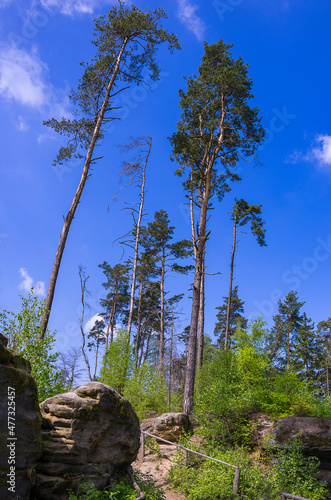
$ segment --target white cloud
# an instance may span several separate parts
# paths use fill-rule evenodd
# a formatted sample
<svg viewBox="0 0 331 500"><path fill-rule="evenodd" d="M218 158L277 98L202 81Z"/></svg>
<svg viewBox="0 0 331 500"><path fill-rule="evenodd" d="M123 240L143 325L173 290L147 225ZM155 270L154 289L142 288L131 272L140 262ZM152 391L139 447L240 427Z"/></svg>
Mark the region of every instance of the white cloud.
<svg viewBox="0 0 331 500"><path fill-rule="evenodd" d="M30 292L33 284L33 280L29 275L26 269L22 268L21 267L19 271L23 279L22 283L19 285L19 289L24 290L22 291Z"/></svg>
<svg viewBox="0 0 331 500"><path fill-rule="evenodd" d="M307 158L309 160L316 159L321 167L331 167L331 135L319 135L316 139L317 147L312 148L311 152L308 153Z"/></svg>
<svg viewBox="0 0 331 500"><path fill-rule="evenodd" d="M103 318L100 314L96 314L93 316L85 323L84 328L84 332L87 333L93 328L97 320L102 321L103 319Z"/></svg>
<svg viewBox="0 0 331 500"><path fill-rule="evenodd" d="M56 118L69 115L69 106L68 89L56 89L49 81L49 71L47 66L41 59L35 47L34 46L30 52L24 49L20 49L14 46L6 47L3 46L0 50L0 96L9 100L14 100L21 105L34 109L44 114L48 117L50 115ZM27 129L23 119L20 115L19 120L18 129L22 131Z"/></svg>
<svg viewBox="0 0 331 500"><path fill-rule="evenodd" d="M14 0L0 0L0 8L3 8L8 7L6 6Z"/></svg>
<svg viewBox="0 0 331 500"><path fill-rule="evenodd" d="M24 118L20 115L18 116L18 120L17 129L20 131L25 131L29 129L29 126L25 123Z"/></svg>
<svg viewBox="0 0 331 500"><path fill-rule="evenodd" d="M14 99L24 105L40 109L47 101L47 86L45 82L46 79L47 67L40 59L36 51L28 52L26 50L13 47L5 48L3 47L0 53L0 94L7 99Z"/></svg>
<svg viewBox="0 0 331 500"><path fill-rule="evenodd" d="M35 286L34 289L34 293L37 295L45 297L46 295L45 283L40 281L38 281Z"/></svg>
<svg viewBox="0 0 331 500"><path fill-rule="evenodd" d="M193 32L198 40L201 41L203 40L204 34L206 27L204 23L201 18L196 15L196 11L198 8L198 6L194 4L191 4L189 0L178 0L178 9L177 14L182 23L185 24L188 29Z"/></svg>
<svg viewBox="0 0 331 500"><path fill-rule="evenodd" d="M19 286L19 289L28 292L30 292L32 287L33 287L33 278L29 275L27 270L26 269L22 267L19 271L23 279ZM38 281L35 286L33 292L37 295L41 296L45 296L46 295L45 290L45 283L40 281Z"/></svg>
<svg viewBox="0 0 331 500"><path fill-rule="evenodd" d="M117 0L41 0L41 4L47 9L55 9L61 12L62 14L72 16L76 14L93 14L94 10L100 7L105 4L117 4Z"/></svg>

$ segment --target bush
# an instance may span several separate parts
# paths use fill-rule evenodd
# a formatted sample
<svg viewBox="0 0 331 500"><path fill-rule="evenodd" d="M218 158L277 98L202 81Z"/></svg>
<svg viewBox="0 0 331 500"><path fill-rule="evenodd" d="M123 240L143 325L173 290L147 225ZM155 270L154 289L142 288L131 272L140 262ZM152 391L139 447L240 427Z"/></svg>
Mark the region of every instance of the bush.
<svg viewBox="0 0 331 500"><path fill-rule="evenodd" d="M15 352L21 355L31 363L31 374L36 381L38 388L38 393L39 401L42 401L65 390L65 383L63 378L56 367L56 360L60 354L52 352L55 340L55 332L51 334L48 329L43 340L38 340L38 335L40 331L40 325L44 307L44 301L39 301L37 297L33 295L33 288L27 298L20 296L22 301L21 311L17 314L4 310L0 314L0 328L2 332L9 340L8 347Z"/></svg>
<svg viewBox="0 0 331 500"><path fill-rule="evenodd" d="M200 452L240 468L239 496L233 492L233 487L235 471L231 467L214 462L208 459L193 459L189 467L185 467L182 452L178 453L170 472L174 485L183 492L189 500L256 500L279 500L279 492L283 491L314 500L324 500L326 495L326 488L315 480L316 468L318 464L316 460L304 458L300 443L292 443L287 447L281 450L272 450L266 460L260 461L253 459L245 449L239 447L231 450L222 450L211 446L201 447Z"/></svg>
<svg viewBox="0 0 331 500"><path fill-rule="evenodd" d="M126 385L133 371L133 365L134 361L133 350L128 341L128 335L126 330L119 330L117 333L116 339L110 344L106 356L104 357L102 367L100 371L99 380L113 388L122 395L123 395Z"/></svg>
<svg viewBox="0 0 331 500"><path fill-rule="evenodd" d="M96 489L94 485L86 482L81 485L79 494L76 496L73 492L69 492L69 500L135 500L137 497L137 491L135 490L131 481L128 477L124 477L119 480L115 481L109 486L102 491ZM135 471L134 474L135 479L140 488L145 494L146 500L166 500L163 492L161 488L156 486L152 476Z"/></svg>
<svg viewBox="0 0 331 500"><path fill-rule="evenodd" d="M240 429L243 423L247 420L249 412L254 409L254 394L252 389L243 384L239 368L238 359L236 355L232 350L218 352L210 363L202 367L198 377L195 405L196 417L201 426L201 430L204 436L215 439L220 442L230 444L240 441Z"/></svg>
<svg viewBox="0 0 331 500"><path fill-rule="evenodd" d="M155 411L158 413L164 413L167 409L167 387L164 379L161 375L155 368L148 364L144 364L135 370L131 379L127 381L124 393L124 397L132 404L139 418L141 419L145 418L148 411Z"/></svg>

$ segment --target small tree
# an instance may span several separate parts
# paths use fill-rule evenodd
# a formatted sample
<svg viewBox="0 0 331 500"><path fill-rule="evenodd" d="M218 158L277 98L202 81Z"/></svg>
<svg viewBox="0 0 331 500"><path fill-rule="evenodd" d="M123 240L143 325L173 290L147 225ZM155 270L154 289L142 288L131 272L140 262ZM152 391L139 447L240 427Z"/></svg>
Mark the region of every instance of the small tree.
<svg viewBox="0 0 331 500"><path fill-rule="evenodd" d="M110 345L106 355L104 357L102 366L99 377L100 381L110 386L123 395L127 383L133 372L133 351L127 340L128 335L125 330L118 330L116 338Z"/></svg>
<svg viewBox="0 0 331 500"><path fill-rule="evenodd" d="M331 317L329 317L328 320L319 322L317 326L317 333L320 337L320 342L323 348L324 355L325 373L325 378L324 376L325 384L325 392L327 396L330 396L330 378L331 356Z"/></svg>
<svg viewBox="0 0 331 500"><path fill-rule="evenodd" d="M22 356L30 362L31 366L31 374L37 382L39 401L43 401L49 397L64 392L65 388L65 378L56 365L59 354L54 352L55 332L51 333L48 329L42 340L38 340L38 336L40 331L40 323L44 308L44 301L39 301L37 297L33 295L33 288L27 297L20 296L22 302L20 311L16 314L6 310L0 311L0 330L9 340L8 347Z"/></svg>
<svg viewBox="0 0 331 500"><path fill-rule="evenodd" d="M166 296L165 283L166 277L170 272L175 273L186 274L194 267L190 265L181 265L177 262L188 257L193 254L192 241L185 239L172 243L175 226L169 226L170 222L166 210L160 210L155 212L153 221L148 224L143 242L145 247L145 251L153 261L159 275L160 293L160 338L159 361L159 366L161 370L163 369L164 359L165 334L166 320Z"/></svg>
<svg viewBox="0 0 331 500"><path fill-rule="evenodd" d="M304 304L304 302L299 302L297 293L294 291L290 291L283 302L279 299L278 306L278 314L274 316L274 325L271 331L268 344L269 354L272 360L281 368L290 369L290 364L293 358L293 354L298 333L303 324L303 317L300 313L300 309Z"/></svg>
<svg viewBox="0 0 331 500"><path fill-rule="evenodd" d="M171 51L175 48L181 48L175 35L171 35L159 25L161 19L167 17L163 9L158 8L151 12L144 13L134 6L126 7L121 1L118 7L113 7L107 16L101 16L95 20L95 39L93 43L98 50L91 64L85 64L85 71L76 91L71 92L70 98L76 107L75 118L71 120L64 118L60 121L53 119L43 123L52 128L57 132L70 138L66 147L61 147L54 164L61 164L74 158L82 158L79 148L83 149L86 153L81 179L69 211L65 219L53 266L48 288L39 338L44 338L52 305L57 278L68 234L89 173L90 167L96 160L94 156L94 149L102 137L103 128L112 118L108 115L111 108L111 94L116 86L116 91L113 96L125 88L122 82L129 84L138 84L143 82L142 71L146 67L152 80L158 80L160 70L155 59L159 43L167 42Z"/></svg>
<svg viewBox="0 0 331 500"><path fill-rule="evenodd" d="M227 308L226 319L226 326L224 344L225 349L227 348L229 340L230 314L231 308L231 303L233 280L233 274L235 253L237 244L237 228L242 227L249 223L251 227L251 232L256 238L259 245L264 246L266 245L265 238L265 229L263 228L264 224L260 215L261 213L261 205L249 205L244 199L236 200L231 214L231 218L233 221L233 240L231 257L230 270L229 291Z"/></svg>
<svg viewBox="0 0 331 500"><path fill-rule="evenodd" d="M115 325L118 317L123 317L127 314L127 310L129 302L128 291L130 264L117 264L112 267L106 262L104 262L98 266L102 269L107 281L101 284L108 292L106 298L100 300L100 304L106 311L101 314L107 322L105 338L105 355L108 349L108 344L113 342Z"/></svg>
<svg viewBox="0 0 331 500"><path fill-rule="evenodd" d="M232 339L237 327L239 326L243 329L245 329L247 325L247 319L243 316L244 310L244 302L238 296L238 286L235 286L232 290L232 295L230 303L230 310L228 315L229 297L223 297L224 301L223 305L216 308L218 310L217 319L214 330L214 334L219 335L217 342L220 348L223 345L226 349L226 345L230 346ZM228 340L225 344L226 335L228 335Z"/></svg>

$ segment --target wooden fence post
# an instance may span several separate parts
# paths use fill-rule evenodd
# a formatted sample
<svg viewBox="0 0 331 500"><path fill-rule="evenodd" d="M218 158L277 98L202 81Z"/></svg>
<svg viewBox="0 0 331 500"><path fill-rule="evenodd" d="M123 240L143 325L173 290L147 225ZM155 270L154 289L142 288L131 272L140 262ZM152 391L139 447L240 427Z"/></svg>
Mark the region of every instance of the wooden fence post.
<svg viewBox="0 0 331 500"><path fill-rule="evenodd" d="M233 489L234 493L238 493L239 487L240 471L240 469L236 467L235 472L234 484Z"/></svg>
<svg viewBox="0 0 331 500"><path fill-rule="evenodd" d="M142 437L141 450L142 448L141 455L142 453L141 461L143 462L145 454L145 437L144 433L142 433Z"/></svg>

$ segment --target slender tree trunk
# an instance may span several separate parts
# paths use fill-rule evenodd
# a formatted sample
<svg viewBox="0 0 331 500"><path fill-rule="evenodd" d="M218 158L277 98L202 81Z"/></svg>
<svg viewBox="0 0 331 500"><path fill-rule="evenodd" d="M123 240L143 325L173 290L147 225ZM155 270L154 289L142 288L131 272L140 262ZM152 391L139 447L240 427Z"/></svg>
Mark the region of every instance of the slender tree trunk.
<svg viewBox="0 0 331 500"><path fill-rule="evenodd" d="M87 277L83 275L83 271L80 267L79 273L81 286L81 298L82 310L80 322L80 327L82 338L82 348L81 346L83 356L87 367L88 372L89 380L92 381L92 379L89 361L87 356L85 352L85 344L86 340L83 323L84 323L85 305L85 299L86 283L88 279L88 275Z"/></svg>
<svg viewBox="0 0 331 500"><path fill-rule="evenodd" d="M164 345L165 341L164 334L165 329L164 320L165 298L164 288L165 274L165 249L163 245L162 254L161 269L160 292L161 309L160 312L160 349L159 368L162 373L164 366Z"/></svg>
<svg viewBox="0 0 331 500"><path fill-rule="evenodd" d="M115 302L114 305L112 317L110 333L110 344L112 344L113 343L114 335L115 320L116 316L117 302Z"/></svg>
<svg viewBox="0 0 331 500"><path fill-rule="evenodd" d="M190 331L188 345L188 352L183 401L183 412L189 414L193 412L193 402L196 362L196 355L197 333L199 316L201 279L203 270L203 256L205 244L206 234L207 206L209 198L210 186L210 182L209 180L208 191L208 196L205 197L201 206L198 240L193 287L191 318Z"/></svg>
<svg viewBox="0 0 331 500"><path fill-rule="evenodd" d="M144 201L145 195L145 179L146 181L145 172L146 168L151 149L152 141L149 137L149 147L144 167L143 166L142 174L141 197L137 224L135 241L134 258L133 264L132 279L130 299L130 305L127 330L128 332L128 343L130 343L130 340L132 324L134 304L135 291L138 256L140 229L143 212Z"/></svg>
<svg viewBox="0 0 331 500"><path fill-rule="evenodd" d="M99 338L98 336L97 343L96 351L95 362L95 367L94 371L93 380L96 380L96 376L98 361L99 345Z"/></svg>
<svg viewBox="0 0 331 500"><path fill-rule="evenodd" d="M327 354L326 363L326 382L327 396L330 396L329 385L329 363L328 356Z"/></svg>
<svg viewBox="0 0 331 500"><path fill-rule="evenodd" d="M229 334L230 318L231 308L232 290L233 276L234 262L236 243L236 234L237 218L236 216L234 220L233 235L233 241L231 258L230 269L229 291L227 308L226 317L226 329L225 334L224 349L227 349L228 343L230 344L229 340Z"/></svg>
<svg viewBox="0 0 331 500"><path fill-rule="evenodd" d="M110 336L110 342L112 345L113 339L113 329L115 312L114 308L115 306L114 299L113 297L113 302L111 308L110 315L109 313L109 318L107 326L106 337L105 352L105 356L107 355L109 339L109 334Z"/></svg>
<svg viewBox="0 0 331 500"><path fill-rule="evenodd" d="M128 40L126 37L118 55L114 71L107 87L105 98L97 119L92 138L85 160L83 171L79 185L64 223L54 262L48 288L43 315L41 322L40 331L38 335L39 340L43 339L47 330L48 322L53 300L57 278L69 230L72 222L88 176L94 150L108 105L110 94L120 67L120 63Z"/></svg>
<svg viewBox="0 0 331 500"><path fill-rule="evenodd" d="M167 401L168 407L170 410L171 396L171 391L172 387L171 383L172 371L172 364L173 344L173 337L174 321L174 317L172 317L172 326L170 343L170 347L169 364L169 372L168 391L168 399Z"/></svg>
<svg viewBox="0 0 331 500"><path fill-rule="evenodd" d="M151 335L151 332L152 334L151 329L148 334L147 341L147 343L145 351L143 363L145 363L146 362L149 351L149 347Z"/></svg>
<svg viewBox="0 0 331 500"><path fill-rule="evenodd" d="M197 370L199 371L202 366L203 360L203 356L204 334L204 317L205 303L204 305L205 297L205 251L204 253L202 265L202 272L200 290L199 316L198 325L198 340L197 363Z"/></svg>
<svg viewBox="0 0 331 500"><path fill-rule="evenodd" d="M138 364L138 355L141 337L141 312L142 294L143 284L141 281L139 295L139 299L137 315L137 330L135 348L135 369L137 368Z"/></svg>

